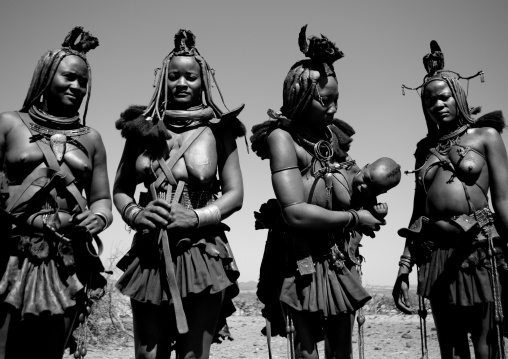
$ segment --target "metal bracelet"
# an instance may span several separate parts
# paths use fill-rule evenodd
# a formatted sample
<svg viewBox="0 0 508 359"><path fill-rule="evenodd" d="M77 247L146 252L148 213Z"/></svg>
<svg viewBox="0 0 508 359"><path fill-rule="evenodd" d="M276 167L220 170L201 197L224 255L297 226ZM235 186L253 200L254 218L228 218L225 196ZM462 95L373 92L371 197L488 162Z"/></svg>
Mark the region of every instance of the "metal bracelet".
<svg viewBox="0 0 508 359"><path fill-rule="evenodd" d="M103 220L105 224L102 230L103 231L108 228L111 223L109 222L108 218L104 213L100 212L94 212L94 214Z"/></svg>
<svg viewBox="0 0 508 359"><path fill-rule="evenodd" d="M348 221L347 226L346 224L345 228L350 230L354 229L358 226L359 222L359 216L356 210L351 209L346 212L350 213L352 215L351 220L352 221Z"/></svg>
<svg viewBox="0 0 508 359"><path fill-rule="evenodd" d="M220 223L221 219L221 214L220 210L218 206L214 204L210 204L202 208L195 209L194 211L196 214L198 219L198 223L197 228L199 228L210 225L214 225Z"/></svg>

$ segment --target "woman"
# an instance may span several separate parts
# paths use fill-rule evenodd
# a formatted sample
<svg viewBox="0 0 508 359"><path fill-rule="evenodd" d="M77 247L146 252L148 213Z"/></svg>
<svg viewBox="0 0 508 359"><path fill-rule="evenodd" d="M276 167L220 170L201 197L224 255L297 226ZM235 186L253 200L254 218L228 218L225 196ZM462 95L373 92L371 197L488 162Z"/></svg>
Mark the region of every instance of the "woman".
<svg viewBox="0 0 508 359"><path fill-rule="evenodd" d="M350 168L355 164L344 151L351 141L350 137L354 132L345 122L334 119L339 93L333 62L344 56L326 37L310 37L307 43L304 25L299 36L300 50L311 59L302 60L293 65L284 81L283 104L280 112L268 111L273 119L253 127L252 148L261 158L269 158L273 185L278 205L272 205L276 212L282 210L282 218L276 222L270 232L262 265L258 293L260 300L265 303L264 315L273 321L277 322L276 311L282 301L286 312L286 324L290 329L293 321L296 332L295 347L301 358L317 358L316 343L324 338L327 358L349 358L352 354L351 336L355 311L363 306L371 297L362 287L357 267L361 264L356 248L349 248L349 240L360 235L354 229L372 236L382 223L366 210L350 211L352 187L342 170ZM277 300L273 300L270 291L277 291ZM274 334L284 334L278 328L274 327Z"/></svg>
<svg viewBox="0 0 508 359"><path fill-rule="evenodd" d="M500 112L488 114L477 120L471 116L478 110L470 110L465 93L459 82L460 75L444 69L444 56L434 40L431 44L431 53L424 57L424 63L428 73L421 88L421 101L428 128L428 136L418 143L416 154L416 186L413 211L410 228L398 232L407 238L393 294L397 306L402 312L410 313L408 297L408 275L414 263L418 265L418 295L429 299L437 331L442 358L470 358L468 333L473 343L476 358L498 358L503 352L501 330L502 312L500 300L499 270L507 268L500 248L506 247L506 239L502 240L497 231L504 233L508 227L508 164L506 150L500 134L505 124ZM487 194L490 190L496 221L490 210Z"/></svg>
<svg viewBox="0 0 508 359"><path fill-rule="evenodd" d="M125 271L117 285L123 294L130 296L133 311L136 358L169 358L173 342L178 358L208 358L211 344L216 331L225 324L225 318L235 311L231 300L238 292L236 281L239 275L224 231L228 228L221 221L240 209L243 201L243 185L235 139L245 133L243 126L236 117L243 107L224 114L214 102L211 95L211 68L195 47L195 36L189 30L180 30L175 36L175 48L164 60L153 97L147 107L130 107L116 124L127 139L114 184L114 202L126 224L137 231L131 250L117 265ZM141 195L138 204L133 200L136 187L141 181L149 191Z"/></svg>
<svg viewBox="0 0 508 359"><path fill-rule="evenodd" d="M102 291L106 281L99 273L103 268L91 243L112 221L110 192L106 164L106 153L99 133L84 124L91 90L91 72L85 53L98 45L98 40L80 27L76 27L69 34L60 49L47 52L38 62L22 110L15 112L5 112L0 115L0 160L4 181L2 187L2 247L0 293L0 358L61 358L79 313L89 312L88 299L92 290ZM86 94L88 96L81 125L78 111ZM81 342L76 355L86 355L86 349Z"/></svg>

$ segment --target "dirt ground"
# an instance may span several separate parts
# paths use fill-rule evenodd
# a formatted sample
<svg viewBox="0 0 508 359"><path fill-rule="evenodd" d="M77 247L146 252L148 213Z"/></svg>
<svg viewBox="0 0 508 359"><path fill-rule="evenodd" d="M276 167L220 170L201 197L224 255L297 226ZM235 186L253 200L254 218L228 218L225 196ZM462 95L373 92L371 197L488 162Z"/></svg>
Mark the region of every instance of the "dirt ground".
<svg viewBox="0 0 508 359"><path fill-rule="evenodd" d="M419 320L417 315L408 316L397 314L385 314L381 315L367 315L364 330L365 354L364 359L392 359L421 358ZM213 344L211 351L211 359L245 358L249 359L268 358L266 338L259 332L264 325L264 319L260 316L235 316L227 319L234 339L219 345ZM86 359L134 359L133 342L131 338L123 342L101 348L89 346ZM439 352L434 324L431 319L427 321L429 359L439 358ZM272 339L272 348L273 358L287 358L287 343L285 338L276 337ZM353 340L354 357L359 359L356 328ZM324 358L322 345L319 346L320 358Z"/></svg>

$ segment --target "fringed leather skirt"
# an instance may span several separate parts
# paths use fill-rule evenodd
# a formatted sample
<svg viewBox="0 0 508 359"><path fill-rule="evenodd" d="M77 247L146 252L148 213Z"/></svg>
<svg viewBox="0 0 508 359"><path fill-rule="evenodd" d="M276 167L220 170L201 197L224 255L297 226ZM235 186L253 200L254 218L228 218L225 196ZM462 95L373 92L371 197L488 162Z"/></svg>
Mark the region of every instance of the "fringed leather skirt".
<svg viewBox="0 0 508 359"><path fill-rule="evenodd" d="M211 294L217 293L233 285L239 276L238 270L223 230L220 226L189 231L185 231L185 235L169 232L169 237L174 268L178 287L181 297L185 298L192 294L200 293L208 288ZM157 237L154 233L139 233L135 235L131 250L116 265L125 272L117 282L117 288L124 294L135 300L160 305L164 302L171 302L171 297L167 283L163 253Z"/></svg>
<svg viewBox="0 0 508 359"><path fill-rule="evenodd" d="M236 309L232 300L239 292L237 281L239 273L234 257L224 232L230 229L224 224L197 229L181 231L168 231L169 242L177 285L183 302L188 297L208 290L211 295L226 290L217 328L219 329L226 324L226 318L234 313ZM172 301L167 281L162 247L155 232L136 232L131 249L116 265L125 272L119 279L116 286L124 294L139 302L148 303L157 305L172 304ZM191 192L186 188L183 193L181 203L187 208L201 208L214 201L213 196L205 191Z"/></svg>
<svg viewBox="0 0 508 359"><path fill-rule="evenodd" d="M467 306L494 301L492 285L491 267L490 260L487 255L488 249L488 241L480 235L472 238L465 234L459 235L444 233L433 233L431 241L425 242L430 245L430 250L420 266L418 277L418 294L432 300L444 301L450 304L461 306ZM507 267L502 249L503 243L506 247L506 240L502 241L496 236L493 240L497 271L507 271Z"/></svg>
<svg viewBox="0 0 508 359"><path fill-rule="evenodd" d="M68 241L63 240L50 233L35 233L28 230L17 228L9 239L9 257L2 263L3 273L0 283L0 297L2 301L21 311L22 318L25 314L39 315L43 313L55 315L62 314L69 308L75 306L78 293L87 285L98 293L103 291L106 281L99 272L105 271L98 257L91 257L85 244L89 237L88 233L82 230L72 229L62 232Z"/></svg>
<svg viewBox="0 0 508 359"><path fill-rule="evenodd" d="M328 232L322 231L318 232L302 231L297 235L291 234L291 230L285 226L270 230L260 272L260 281L258 285L258 298L267 305L274 303L272 295L275 285L274 280L278 281L278 299L298 311L304 311L319 313L325 318L345 313L353 313L371 299L369 293L363 288L359 274L356 269L356 265L347 259L341 262L340 268L334 265L329 257L330 251L329 240L317 237L329 236ZM308 258L312 258L312 268L311 273L303 274L297 270L297 258L305 258L308 254L312 254ZM348 258L348 245L345 241L338 238L336 242L343 250L344 258ZM276 308L265 308L263 313L277 312ZM285 278L281 278L280 272L285 273Z"/></svg>
<svg viewBox="0 0 508 359"><path fill-rule="evenodd" d="M301 311L317 312L321 313L323 317L335 316L343 313L353 313L364 305L372 298L361 284L359 275L354 266L337 269L331 267L328 259L314 262L315 272L311 274L293 276L285 279L283 283L280 296L280 300L296 310Z"/></svg>

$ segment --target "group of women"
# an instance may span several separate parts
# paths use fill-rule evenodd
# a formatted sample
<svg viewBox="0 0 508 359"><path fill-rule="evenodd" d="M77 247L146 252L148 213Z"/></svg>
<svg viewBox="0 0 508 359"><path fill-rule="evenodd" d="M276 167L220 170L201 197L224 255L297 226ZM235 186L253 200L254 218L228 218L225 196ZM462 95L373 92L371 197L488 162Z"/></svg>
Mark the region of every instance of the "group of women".
<svg viewBox="0 0 508 359"><path fill-rule="evenodd" d="M182 29L174 37L174 49L164 58L150 102L145 106L130 106L115 124L126 140L111 194L106 167L106 152L99 133L85 124L91 89L91 70L85 53L98 46L98 39L78 26L69 33L60 49L47 52L38 63L22 109L0 114L0 187L2 239L0 293L0 358L61 358L67 346L77 359L86 355L85 339L71 335L79 325L84 325L94 298L100 298L105 282L104 269L98 257L102 245L98 235L112 223L112 199L124 222L136 231L131 249L117 264L123 271L116 287L131 299L136 358L169 358L174 350L177 358L209 358L211 344L228 336L226 320L235 310L232 300L237 294L239 272L222 221L242 207L244 189L235 139L247 133L238 116L244 105L226 112L213 100L212 87L218 87L212 69L196 47L194 33ZM385 223L387 204L377 204L376 197L399 184L401 167L386 157L360 168L348 154L353 128L335 117L339 95L334 63L344 55L326 36L306 38L306 25L300 31L298 43L306 59L296 62L285 77L281 111L268 110L269 120L252 128L251 147L260 158L269 160L276 200L268 201L255 216L261 227L270 228L257 291L272 334L288 335L298 358L318 358L317 343L324 339L326 358L352 358L352 326L357 312L371 298L360 281L362 258L358 249L362 235L373 236ZM506 237L502 237L508 226L508 159L500 134L505 124L499 112L475 120L456 73L444 69L442 51L434 46L425 63L428 73L421 88L422 107L430 132L416 147L416 185L412 225L400 233L407 238L393 295L400 310L410 312L408 297L408 274L415 263L419 267L418 294L430 300L443 358L469 358L467 333L471 334L477 358L498 358L503 354L501 284ZM137 200L134 196L140 182L146 187ZM495 214L489 210L487 194L490 190ZM82 119L78 113L85 98L86 102Z"/></svg>

